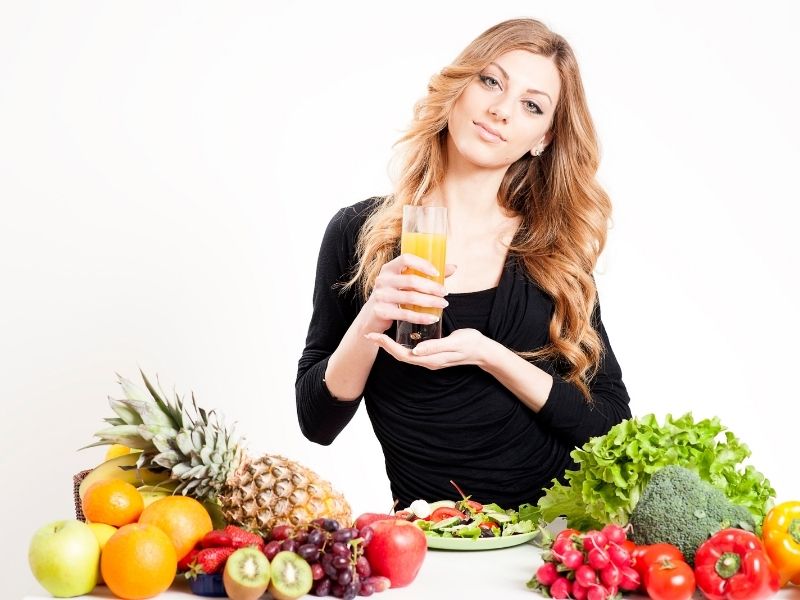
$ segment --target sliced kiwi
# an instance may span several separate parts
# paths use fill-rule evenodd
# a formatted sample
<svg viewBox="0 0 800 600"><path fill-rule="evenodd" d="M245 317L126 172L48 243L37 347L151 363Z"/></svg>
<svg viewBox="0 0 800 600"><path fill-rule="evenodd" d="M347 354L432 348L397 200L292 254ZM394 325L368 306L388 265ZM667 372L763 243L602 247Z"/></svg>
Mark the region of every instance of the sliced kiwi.
<svg viewBox="0 0 800 600"><path fill-rule="evenodd" d="M275 600L294 600L306 594L311 590L313 582L312 572L308 563L300 556L294 552L282 551L275 555L271 563L271 579L269 590Z"/></svg>
<svg viewBox="0 0 800 600"><path fill-rule="evenodd" d="M263 595L269 585L271 572L270 564L265 555L259 549L252 547L245 547L237 550L227 559L223 575L223 582L226 593L231 600L255 600Z"/></svg>

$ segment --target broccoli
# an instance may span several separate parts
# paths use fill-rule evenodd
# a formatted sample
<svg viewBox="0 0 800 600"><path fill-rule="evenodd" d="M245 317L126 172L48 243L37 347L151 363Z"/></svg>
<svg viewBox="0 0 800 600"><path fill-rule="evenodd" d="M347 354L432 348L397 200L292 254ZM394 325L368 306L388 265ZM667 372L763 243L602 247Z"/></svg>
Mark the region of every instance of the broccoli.
<svg viewBox="0 0 800 600"><path fill-rule="evenodd" d="M678 547L688 563L692 566L697 548L711 535L723 528L734 527L753 531L755 526L753 515L744 507L732 504L722 491L702 479L692 470L671 464L656 471L645 488L631 515L632 539L637 545L660 543L669 543Z"/></svg>

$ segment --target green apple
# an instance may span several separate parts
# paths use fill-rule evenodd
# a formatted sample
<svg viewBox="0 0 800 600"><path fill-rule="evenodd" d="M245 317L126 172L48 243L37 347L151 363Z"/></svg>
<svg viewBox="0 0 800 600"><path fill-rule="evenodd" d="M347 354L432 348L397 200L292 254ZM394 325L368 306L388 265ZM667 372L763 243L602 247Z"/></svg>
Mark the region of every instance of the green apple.
<svg viewBox="0 0 800 600"><path fill-rule="evenodd" d="M37 531L31 541L28 554L31 571L39 583L51 594L56 597L70 597L88 594L96 585L100 551L98 540L88 525L73 519L51 522Z"/></svg>

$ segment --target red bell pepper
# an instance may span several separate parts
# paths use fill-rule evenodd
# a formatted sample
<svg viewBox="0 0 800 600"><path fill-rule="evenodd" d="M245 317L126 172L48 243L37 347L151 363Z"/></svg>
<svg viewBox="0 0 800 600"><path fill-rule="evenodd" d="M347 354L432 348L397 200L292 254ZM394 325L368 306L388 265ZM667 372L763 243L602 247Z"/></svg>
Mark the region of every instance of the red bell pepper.
<svg viewBox="0 0 800 600"><path fill-rule="evenodd" d="M770 561L761 542L755 534L743 530L728 528L716 533L698 548L695 558L695 573L698 587L709 600L761 600L775 594L780 587L778 572Z"/></svg>

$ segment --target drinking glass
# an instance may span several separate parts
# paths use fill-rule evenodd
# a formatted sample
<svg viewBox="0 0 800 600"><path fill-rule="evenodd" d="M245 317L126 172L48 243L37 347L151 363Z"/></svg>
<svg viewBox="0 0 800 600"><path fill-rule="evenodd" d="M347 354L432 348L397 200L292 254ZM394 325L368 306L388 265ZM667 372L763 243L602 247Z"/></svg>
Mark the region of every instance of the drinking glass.
<svg viewBox="0 0 800 600"><path fill-rule="evenodd" d="M446 207L438 206L419 206L405 205L403 209L403 221L401 241L401 253L410 253L427 260L438 270L440 276L434 277L412 269L406 269L403 273L411 273L443 283L445 274L447 211ZM431 324L418 324L401 321L397 322L396 342L408 348L413 348L424 340L442 338L442 309L435 307L424 307L413 305L400 305L406 309L438 316L438 322Z"/></svg>

